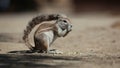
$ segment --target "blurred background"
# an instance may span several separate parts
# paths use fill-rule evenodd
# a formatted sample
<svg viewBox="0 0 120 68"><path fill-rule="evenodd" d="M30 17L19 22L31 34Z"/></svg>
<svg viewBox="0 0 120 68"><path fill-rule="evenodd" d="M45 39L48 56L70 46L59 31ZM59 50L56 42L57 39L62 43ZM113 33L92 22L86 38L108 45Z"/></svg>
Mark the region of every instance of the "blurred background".
<svg viewBox="0 0 120 68"><path fill-rule="evenodd" d="M57 48L66 52L72 51L79 52L88 52L107 53L119 53L120 49L120 45L119 47L120 41L120 30L119 32L120 26L120 1L118 0L0 0L0 41L0 46L1 50L4 46L4 50L0 51L3 52L4 52L8 50L18 49L24 49L24 46L22 38L23 35L23 31L28 23L34 17L38 16L39 14L46 13L62 13L67 15L70 19L73 25L73 30L67 37L56 40L52 47L53 47ZM21 48L12 48L7 46L10 45L12 46L21 45ZM6 50L6 46L8 47ZM35 42L30 41L33 43Z"/></svg>
<svg viewBox="0 0 120 68"><path fill-rule="evenodd" d="M63 66L66 66L72 68L76 67L77 68L81 67L82 68L90 68L88 67L95 68L120 68L120 0L0 0L0 54L7 54L12 51L16 52L18 51L17 55L16 53L14 55L12 54L8 56L4 56L0 55L0 60L1 60L0 64L0 68L17 68L21 67L24 68L28 67L30 68L34 68L42 66L42 68L46 68L50 66L52 68L59 68L57 67L66 68ZM50 48L53 49L57 49L63 52L63 54L60 54L60 58L53 55L43 58L44 56L40 57L38 53L34 53L36 54L30 56L30 55L26 56L26 54L21 55L19 52L22 51L28 50L28 49L23 42L22 38L23 34L23 31L28 23L30 21L35 17L44 13L49 13L47 14L54 13L60 13L64 14L68 16L73 26L72 30L66 37L57 39L52 45ZM34 46L33 38L33 34L31 32L30 34L30 43ZM65 58L61 56L69 56L76 57L74 58L76 59L67 57ZM80 61L75 58L79 56L81 56ZM96 57L98 60L94 59ZM48 61L46 63L45 59L46 60ZM116 57L118 58L113 58Z"/></svg>
<svg viewBox="0 0 120 68"><path fill-rule="evenodd" d="M120 8L120 1L118 0L0 0L0 12L19 12L34 11L38 11L43 12L41 11L46 12L44 11L49 12L54 12L52 11L57 12L55 11L60 12L74 13L76 14L77 12L77 14L81 12L109 12L107 11L111 12L115 12L117 13L118 11L118 14L120 10L119 6Z"/></svg>

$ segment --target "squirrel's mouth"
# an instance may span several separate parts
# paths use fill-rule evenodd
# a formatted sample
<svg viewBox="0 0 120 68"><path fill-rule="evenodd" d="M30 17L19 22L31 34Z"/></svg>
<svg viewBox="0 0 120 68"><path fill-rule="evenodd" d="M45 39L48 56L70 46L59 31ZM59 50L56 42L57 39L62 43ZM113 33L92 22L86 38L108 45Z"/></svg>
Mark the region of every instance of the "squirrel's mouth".
<svg viewBox="0 0 120 68"><path fill-rule="evenodd" d="M65 37L68 33L72 31L72 29L68 30L67 31L63 37Z"/></svg>

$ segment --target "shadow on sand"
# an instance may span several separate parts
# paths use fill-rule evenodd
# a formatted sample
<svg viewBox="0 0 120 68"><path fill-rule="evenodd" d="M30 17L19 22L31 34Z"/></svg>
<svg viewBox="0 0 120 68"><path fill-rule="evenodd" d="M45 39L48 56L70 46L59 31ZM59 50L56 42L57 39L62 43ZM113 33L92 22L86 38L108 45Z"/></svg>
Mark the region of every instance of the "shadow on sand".
<svg viewBox="0 0 120 68"><path fill-rule="evenodd" d="M52 68L61 68L65 66L68 66L69 64L69 62L73 61L77 61L81 59L77 58L69 57L70 58L63 56L55 56L52 54L48 54L34 53L26 53L26 51L12 51L7 54L0 54L0 68L39 68L37 67L42 68L49 68L47 67ZM66 63L67 61L67 65Z"/></svg>
<svg viewBox="0 0 120 68"><path fill-rule="evenodd" d="M61 54L61 55L52 54L38 53L26 53L27 49L26 51L24 50L22 51L12 51L6 54L0 54L0 68L49 68L47 67L52 68L77 68L81 67L82 68L90 68L88 67L95 68L103 68L101 67L108 68L119 68L120 66L120 58L118 57L109 57L111 56L105 57L106 56L102 57L94 55L78 56L65 56Z"/></svg>

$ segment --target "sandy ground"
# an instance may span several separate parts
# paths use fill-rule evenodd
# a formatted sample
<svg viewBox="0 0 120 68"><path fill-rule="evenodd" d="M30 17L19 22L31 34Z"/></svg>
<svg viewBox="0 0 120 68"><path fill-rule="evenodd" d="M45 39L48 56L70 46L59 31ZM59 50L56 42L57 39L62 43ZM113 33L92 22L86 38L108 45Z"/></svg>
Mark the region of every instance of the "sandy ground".
<svg viewBox="0 0 120 68"><path fill-rule="evenodd" d="M18 53L29 49L24 45L24 44L21 38L22 38L23 29L24 29L30 19L37 15L36 13L25 13L21 14L16 14L0 15L0 60L0 68L9 68L7 67L14 68L28 68L26 67L33 68L45 68L49 67L54 68L68 68L66 67L73 68L89 68L87 67L96 68L119 68L120 66L120 30L120 25L119 25L112 27L111 26L117 22L119 23L120 22L120 18L118 15L117 17L115 16L110 15L101 13L102 14L82 14L77 16L73 15L74 16L70 15L70 18L72 22L73 26L73 30L67 37L58 39L55 41L51 47L52 50L52 48L60 50L64 52L65 53L57 55L55 54L42 54L34 53L30 54L24 53ZM31 44L33 44L32 40L31 38ZM8 53L10 52L15 52L13 53Z"/></svg>

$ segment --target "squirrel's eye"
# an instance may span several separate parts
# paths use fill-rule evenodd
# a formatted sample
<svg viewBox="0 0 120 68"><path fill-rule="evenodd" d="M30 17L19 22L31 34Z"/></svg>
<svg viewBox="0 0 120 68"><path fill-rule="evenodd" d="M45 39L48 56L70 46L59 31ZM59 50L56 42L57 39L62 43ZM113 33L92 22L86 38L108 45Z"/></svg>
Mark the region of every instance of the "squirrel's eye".
<svg viewBox="0 0 120 68"><path fill-rule="evenodd" d="M67 23L66 19L65 21L64 19L63 22Z"/></svg>

